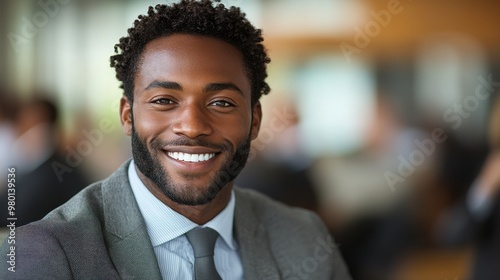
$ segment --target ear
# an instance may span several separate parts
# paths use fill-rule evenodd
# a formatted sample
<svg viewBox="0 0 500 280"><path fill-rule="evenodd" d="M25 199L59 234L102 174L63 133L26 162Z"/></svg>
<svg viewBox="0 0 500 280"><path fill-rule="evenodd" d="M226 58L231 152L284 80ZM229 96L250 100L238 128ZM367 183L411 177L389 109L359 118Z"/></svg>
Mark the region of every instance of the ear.
<svg viewBox="0 0 500 280"><path fill-rule="evenodd" d="M260 128L262 117L262 110L261 105L259 101L257 101L257 103L253 106L252 113L251 135L251 139L254 140L257 138Z"/></svg>
<svg viewBox="0 0 500 280"><path fill-rule="evenodd" d="M131 105L128 99L124 96L123 96L120 101L120 116L122 127L123 130L126 135L131 136L132 134L132 110Z"/></svg>

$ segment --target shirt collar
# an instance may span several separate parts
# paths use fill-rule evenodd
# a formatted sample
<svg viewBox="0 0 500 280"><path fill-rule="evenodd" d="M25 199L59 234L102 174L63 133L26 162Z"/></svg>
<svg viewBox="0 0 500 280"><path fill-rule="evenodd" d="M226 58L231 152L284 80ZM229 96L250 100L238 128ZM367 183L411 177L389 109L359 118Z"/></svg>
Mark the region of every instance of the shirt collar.
<svg viewBox="0 0 500 280"><path fill-rule="evenodd" d="M198 226L198 225L169 207L154 196L146 187L140 179L137 173L134 162L132 159L128 169L128 175L129 181L140 210L143 217L153 246L157 246L170 241L185 234L185 233ZM233 226L235 202L235 197L234 192L232 190L230 200L224 209L214 218L201 227L209 227L217 231L228 246L233 250L237 250L237 245L233 237Z"/></svg>

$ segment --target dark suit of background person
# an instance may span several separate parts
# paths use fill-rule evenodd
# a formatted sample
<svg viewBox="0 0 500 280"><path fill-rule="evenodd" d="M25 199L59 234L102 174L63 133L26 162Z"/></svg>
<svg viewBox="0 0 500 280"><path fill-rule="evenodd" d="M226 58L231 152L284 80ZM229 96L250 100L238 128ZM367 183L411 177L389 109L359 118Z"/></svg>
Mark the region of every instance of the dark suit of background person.
<svg viewBox="0 0 500 280"><path fill-rule="evenodd" d="M11 146L9 167L16 167L15 186L16 203L15 208L16 226L20 226L42 218L51 211L68 200L79 191L88 183L77 168L72 168L72 172L66 172L59 178L53 167L54 162L65 163L64 156L59 153L57 145L57 118L58 114L56 106L50 101L42 98L35 98L22 106L16 117L16 127L19 136ZM1 207L0 212L0 221L6 221L9 216L7 207ZM7 205L8 200L7 189L3 189L0 197L1 205Z"/></svg>
<svg viewBox="0 0 500 280"><path fill-rule="evenodd" d="M18 231L16 237L16 274L7 271L6 257L8 246L3 245L0 254L4 260L0 262L0 279L11 279L15 277L22 279L30 279L35 275L40 279L141 279L150 280L161 279L160 273L154 252L142 217L127 177L129 161L108 178L87 188L61 207L52 212L43 220L29 224ZM269 199L253 191L235 188L236 201L234 232L239 244L245 279L316 279L350 279L346 268L337 248L319 218L311 213L297 209L291 209Z"/></svg>
<svg viewBox="0 0 500 280"><path fill-rule="evenodd" d="M453 209L442 229L441 237L444 244L456 246L473 242L474 254L470 279L477 280L490 280L498 279L500 272L500 192L496 191L486 195L479 194L481 188L483 188L481 181L480 176L469 192L466 201ZM491 155L489 165L495 168L500 175L500 152L496 150L496 155Z"/></svg>
<svg viewBox="0 0 500 280"><path fill-rule="evenodd" d="M497 98L496 103L493 107L492 113L490 119L490 141L492 149L482 169L468 193L465 201L453 209L445 223L443 223L441 234L442 242L446 244L455 246L465 244L472 242L474 249L471 276L471 280L494 280L499 279L500 275L500 98Z"/></svg>

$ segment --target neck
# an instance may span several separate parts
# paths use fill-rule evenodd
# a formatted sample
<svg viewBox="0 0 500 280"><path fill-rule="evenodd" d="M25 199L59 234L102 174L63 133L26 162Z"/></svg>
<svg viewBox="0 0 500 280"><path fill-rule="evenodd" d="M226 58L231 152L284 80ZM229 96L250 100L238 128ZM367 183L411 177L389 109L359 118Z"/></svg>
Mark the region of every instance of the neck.
<svg viewBox="0 0 500 280"><path fill-rule="evenodd" d="M196 205L196 206L180 204L173 201L169 198L160 190L158 186L135 167L139 177L146 187L152 194L166 205L178 213L184 216L198 225L202 225L210 221L222 211L227 205L230 199L233 186L233 182L229 183L221 189L214 199L208 203L203 205Z"/></svg>

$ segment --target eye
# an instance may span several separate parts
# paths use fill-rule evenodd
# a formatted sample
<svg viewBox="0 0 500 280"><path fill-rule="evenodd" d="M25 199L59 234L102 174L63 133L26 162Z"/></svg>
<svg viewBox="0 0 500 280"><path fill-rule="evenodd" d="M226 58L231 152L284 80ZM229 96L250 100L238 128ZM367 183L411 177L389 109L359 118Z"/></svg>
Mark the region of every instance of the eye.
<svg viewBox="0 0 500 280"><path fill-rule="evenodd" d="M211 103L211 105L219 107L233 107L235 106L231 103L227 101L223 100L217 100L219 101L215 101Z"/></svg>
<svg viewBox="0 0 500 280"><path fill-rule="evenodd" d="M174 103L171 99L165 98L159 98L154 100L153 99L152 103L160 105L165 105L174 104Z"/></svg>

